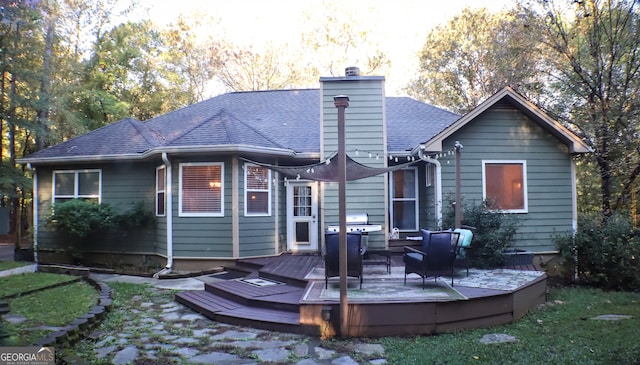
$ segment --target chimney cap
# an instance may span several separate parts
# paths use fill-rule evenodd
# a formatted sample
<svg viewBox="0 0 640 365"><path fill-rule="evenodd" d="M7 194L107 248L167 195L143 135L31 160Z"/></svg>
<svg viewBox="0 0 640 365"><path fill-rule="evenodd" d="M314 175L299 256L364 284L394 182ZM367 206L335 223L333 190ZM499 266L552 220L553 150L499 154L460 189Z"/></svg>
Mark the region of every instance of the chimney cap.
<svg viewBox="0 0 640 365"><path fill-rule="evenodd" d="M351 77L360 76L360 69L357 67L355 66L345 67L345 76L347 77Z"/></svg>

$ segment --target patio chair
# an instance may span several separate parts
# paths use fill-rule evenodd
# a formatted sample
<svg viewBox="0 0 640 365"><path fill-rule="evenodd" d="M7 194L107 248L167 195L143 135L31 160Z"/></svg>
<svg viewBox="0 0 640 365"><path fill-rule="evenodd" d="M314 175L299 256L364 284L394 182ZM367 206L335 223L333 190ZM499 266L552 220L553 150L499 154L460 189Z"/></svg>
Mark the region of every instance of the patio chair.
<svg viewBox="0 0 640 365"><path fill-rule="evenodd" d="M456 259L456 266L464 266L466 269L466 275L469 276L469 269L470 263L469 256L469 252L472 248L472 245L475 229L477 228L468 226L462 226L461 228L457 228L453 231L460 234L457 248Z"/></svg>
<svg viewBox="0 0 640 365"><path fill-rule="evenodd" d="M361 246L361 232L347 232L347 277L355 277L360 279L360 288L362 288L363 276L363 257L365 250ZM339 233L335 232L325 232L325 239L324 265L325 269L325 288L328 288L328 278L339 276Z"/></svg>
<svg viewBox="0 0 640 365"><path fill-rule="evenodd" d="M416 249L405 245L404 250L403 260L405 264L405 272L404 283L406 286L406 278L408 274L414 273L420 275L422 278L423 289L425 286L425 278L433 276L435 282L439 276L447 275L451 276L451 284L453 287L453 279L455 272L455 263L460 233L452 231L430 231L422 229L422 235L423 239L421 249Z"/></svg>

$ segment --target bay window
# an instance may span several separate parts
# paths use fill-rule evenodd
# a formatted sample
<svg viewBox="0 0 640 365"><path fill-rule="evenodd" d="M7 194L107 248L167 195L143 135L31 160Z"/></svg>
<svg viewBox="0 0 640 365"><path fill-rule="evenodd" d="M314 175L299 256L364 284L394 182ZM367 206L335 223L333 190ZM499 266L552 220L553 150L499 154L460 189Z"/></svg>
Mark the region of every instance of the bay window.
<svg viewBox="0 0 640 365"><path fill-rule="evenodd" d="M223 193L224 189L223 182L223 163L180 163L179 196L179 216L223 216L224 197Z"/></svg>
<svg viewBox="0 0 640 365"><path fill-rule="evenodd" d="M267 216L271 215L271 186L270 182L271 178L271 171L267 168L255 165L247 164L245 167L245 216Z"/></svg>

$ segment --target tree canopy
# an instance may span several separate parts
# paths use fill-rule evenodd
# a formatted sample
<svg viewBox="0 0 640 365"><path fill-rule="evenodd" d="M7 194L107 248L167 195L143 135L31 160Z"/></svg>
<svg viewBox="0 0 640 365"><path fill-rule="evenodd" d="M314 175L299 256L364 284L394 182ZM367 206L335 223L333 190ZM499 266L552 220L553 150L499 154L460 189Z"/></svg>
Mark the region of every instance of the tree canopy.
<svg viewBox="0 0 640 365"><path fill-rule="evenodd" d="M419 58L418 77L405 89L410 95L420 100L437 105L458 113L464 113L470 110L503 87L509 85L521 91L532 99L537 99L544 80L539 77L540 56L536 51L539 41L532 25L523 19L514 11L504 11L492 13L483 8L475 10L467 8L445 24L435 27L427 36Z"/></svg>

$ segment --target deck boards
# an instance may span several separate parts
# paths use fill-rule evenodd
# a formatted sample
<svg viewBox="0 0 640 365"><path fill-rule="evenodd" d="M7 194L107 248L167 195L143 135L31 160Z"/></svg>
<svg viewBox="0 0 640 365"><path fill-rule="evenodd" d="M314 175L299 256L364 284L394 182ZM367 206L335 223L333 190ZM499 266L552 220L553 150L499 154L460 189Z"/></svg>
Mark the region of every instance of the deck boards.
<svg viewBox="0 0 640 365"><path fill-rule="evenodd" d="M277 257L265 264L260 270L261 274L274 275L299 280L303 280L308 273L322 262L321 256L317 255L306 255L286 254Z"/></svg>
<svg viewBox="0 0 640 365"><path fill-rule="evenodd" d="M247 271L245 278L260 278L278 281L283 284L257 286L235 279L206 282L204 291L187 291L176 294L176 301L216 321L270 330L317 335L335 335L339 324L333 319L329 322L323 322L322 313L328 305L335 314L338 310L337 303L319 304L300 303L306 291L306 275L314 268L322 265L322 257L318 255L285 254L274 257L237 260L237 265ZM512 292L489 289L458 286L454 287L467 297L468 301L411 303L370 302L359 304L350 304L350 314L355 322L349 328L348 336L378 336L412 334L425 334L508 323L522 316L531 308L543 302L546 285L546 276ZM393 266L403 265L398 254L391 257ZM527 266L512 269L536 270L540 268ZM433 318L426 316L431 311ZM380 322L381 317L388 321Z"/></svg>

